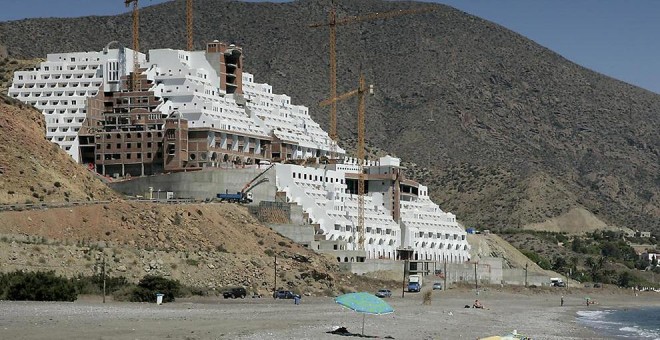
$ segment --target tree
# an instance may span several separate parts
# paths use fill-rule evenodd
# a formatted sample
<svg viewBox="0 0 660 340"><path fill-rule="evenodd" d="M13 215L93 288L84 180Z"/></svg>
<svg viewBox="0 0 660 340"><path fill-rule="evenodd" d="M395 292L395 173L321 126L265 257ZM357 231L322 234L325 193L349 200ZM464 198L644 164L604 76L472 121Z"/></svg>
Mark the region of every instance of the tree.
<svg viewBox="0 0 660 340"><path fill-rule="evenodd" d="M163 302L173 302L179 294L181 286L178 281L165 278L159 276L147 275L140 280L137 287L133 292L131 299L134 302L153 302L156 298L156 293L164 294L163 298Z"/></svg>
<svg viewBox="0 0 660 340"><path fill-rule="evenodd" d="M566 268L568 264L564 258L560 256L556 256L552 265L552 269L555 271L559 272L563 272L567 271L564 269Z"/></svg>
<svg viewBox="0 0 660 340"><path fill-rule="evenodd" d="M617 284L619 287L623 287L627 288L631 286L631 282L632 283L634 278L629 272L625 271L621 273L620 273L617 280Z"/></svg>
<svg viewBox="0 0 660 340"><path fill-rule="evenodd" d="M75 286L68 280L62 277L56 276L54 272L31 272L25 273L18 271L0 275L0 298L5 298L9 300L48 301L75 301L77 297Z"/></svg>

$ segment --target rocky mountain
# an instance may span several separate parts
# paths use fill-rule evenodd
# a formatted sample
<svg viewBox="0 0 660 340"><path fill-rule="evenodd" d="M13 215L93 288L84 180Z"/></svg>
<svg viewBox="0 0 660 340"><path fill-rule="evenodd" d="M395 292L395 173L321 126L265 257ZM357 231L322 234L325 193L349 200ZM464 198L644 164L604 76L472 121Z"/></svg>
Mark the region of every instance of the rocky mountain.
<svg viewBox="0 0 660 340"><path fill-rule="evenodd" d="M339 93L356 88L359 71L366 73L367 81L375 85L376 95L368 99L367 143L404 159L410 175L430 185L435 199L442 207L458 214L466 225L488 228L523 226L561 216L577 208L589 211L607 224L660 232L660 96L583 68L524 37L495 24L443 5L375 0L352 1L339 0L337 14L342 17L402 9L432 7L432 12L339 26L337 39ZM244 47L247 71L255 74L256 80L271 83L277 92L291 95L294 102L310 106L313 117L326 128L328 111L316 105L328 94L328 28L309 28L307 24L326 21L330 0L302 0L289 3L246 3L234 1L195 0L195 44L198 49L214 39L234 42ZM34 19L0 23L0 44L6 46L9 57L20 58L44 57L47 53L100 49L113 39L130 46L130 14L115 16L97 16L68 19ZM185 13L183 1L174 1L141 9L141 49L185 47ZM350 149L355 139L356 101L340 103L339 128L342 145Z"/></svg>

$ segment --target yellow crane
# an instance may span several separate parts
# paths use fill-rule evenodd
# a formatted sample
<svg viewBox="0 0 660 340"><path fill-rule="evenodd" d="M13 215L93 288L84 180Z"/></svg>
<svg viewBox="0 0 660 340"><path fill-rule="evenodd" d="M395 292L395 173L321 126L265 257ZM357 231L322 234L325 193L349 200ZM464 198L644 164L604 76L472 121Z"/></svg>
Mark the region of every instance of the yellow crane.
<svg viewBox="0 0 660 340"><path fill-rule="evenodd" d="M436 9L433 7L426 7L415 9L373 13L361 16L353 16L337 19L336 12L335 1L332 0L328 21L320 23L310 24L309 27L314 28L329 26L329 51L330 55L329 60L330 72L329 76L330 80L330 94L329 98L337 98L337 78L336 41L336 27L340 25L345 25L353 23L390 18L402 15L429 12ZM331 158L336 158L337 145L338 141L337 126L337 105L335 100L330 103L330 119L329 134L331 141Z"/></svg>
<svg viewBox="0 0 660 340"><path fill-rule="evenodd" d="M365 124L366 96L367 92L373 95L373 84L367 88L364 76L361 72L359 80L358 88L343 94L339 96L328 99L320 103L323 107L351 97L358 94L358 139L356 152L358 161L358 216L357 227L358 231L357 250L364 250L365 233L364 216L364 205L365 183L364 165L365 155Z"/></svg>
<svg viewBox="0 0 660 340"><path fill-rule="evenodd" d="M137 74L139 67L138 57L139 45L139 17L138 0L124 0L125 6L128 7L132 6L132 35L133 63L133 71L131 75L131 82L130 89L134 91L138 91L137 82Z"/></svg>
<svg viewBox="0 0 660 340"><path fill-rule="evenodd" d="M187 51L192 51L193 49L193 0L186 0L186 16L187 38Z"/></svg>

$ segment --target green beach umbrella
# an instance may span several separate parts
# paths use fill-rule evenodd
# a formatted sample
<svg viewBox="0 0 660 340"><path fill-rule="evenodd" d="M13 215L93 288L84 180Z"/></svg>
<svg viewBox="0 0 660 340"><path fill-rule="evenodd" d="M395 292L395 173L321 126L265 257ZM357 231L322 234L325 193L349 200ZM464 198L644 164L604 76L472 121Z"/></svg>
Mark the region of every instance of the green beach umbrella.
<svg viewBox="0 0 660 340"><path fill-rule="evenodd" d="M364 335L364 323L366 314L380 315L393 313L394 309L387 303L381 299L370 293L364 292L357 293L348 293L335 298L335 302L343 306L344 307L363 314L362 335Z"/></svg>

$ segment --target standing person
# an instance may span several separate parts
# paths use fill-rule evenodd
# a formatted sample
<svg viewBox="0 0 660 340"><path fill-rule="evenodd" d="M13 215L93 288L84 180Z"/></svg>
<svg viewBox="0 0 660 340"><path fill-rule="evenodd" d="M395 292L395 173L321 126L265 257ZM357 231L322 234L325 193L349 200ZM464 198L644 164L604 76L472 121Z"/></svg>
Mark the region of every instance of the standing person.
<svg viewBox="0 0 660 340"><path fill-rule="evenodd" d="M563 306L564 304L564 298L562 295L560 301L560 306Z"/></svg>

